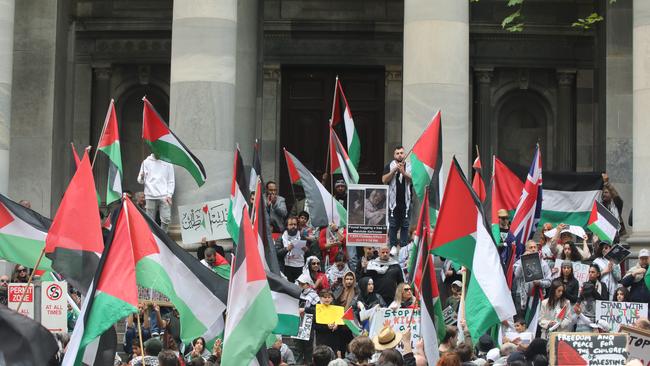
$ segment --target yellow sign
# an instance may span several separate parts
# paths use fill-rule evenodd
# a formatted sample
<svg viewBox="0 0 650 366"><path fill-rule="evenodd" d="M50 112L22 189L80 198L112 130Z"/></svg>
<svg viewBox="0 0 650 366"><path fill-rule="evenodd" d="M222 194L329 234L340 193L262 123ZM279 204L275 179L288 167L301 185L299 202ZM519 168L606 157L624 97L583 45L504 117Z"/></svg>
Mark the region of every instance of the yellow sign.
<svg viewBox="0 0 650 366"><path fill-rule="evenodd" d="M335 305L316 304L316 324L330 324L335 323L339 325L344 325L342 318L344 314L344 307Z"/></svg>

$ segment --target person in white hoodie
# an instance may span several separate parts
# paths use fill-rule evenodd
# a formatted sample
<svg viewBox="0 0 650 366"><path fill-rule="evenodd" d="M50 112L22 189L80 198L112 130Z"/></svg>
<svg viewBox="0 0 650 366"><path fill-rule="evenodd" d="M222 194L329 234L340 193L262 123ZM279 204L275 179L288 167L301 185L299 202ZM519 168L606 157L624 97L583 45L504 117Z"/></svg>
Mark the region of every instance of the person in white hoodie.
<svg viewBox="0 0 650 366"><path fill-rule="evenodd" d="M151 154L142 162L139 174L137 180L139 184L144 184L145 205L147 214L155 221L157 211L160 217L160 226L166 233L171 220L171 210L172 198L175 187L174 169L170 163L157 159L155 155Z"/></svg>

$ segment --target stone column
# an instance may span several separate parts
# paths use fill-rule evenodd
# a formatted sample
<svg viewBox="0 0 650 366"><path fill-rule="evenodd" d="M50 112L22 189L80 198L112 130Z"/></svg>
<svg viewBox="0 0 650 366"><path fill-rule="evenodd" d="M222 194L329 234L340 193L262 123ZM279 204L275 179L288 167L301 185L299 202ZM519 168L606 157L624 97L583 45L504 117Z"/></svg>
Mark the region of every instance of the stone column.
<svg viewBox="0 0 650 366"><path fill-rule="evenodd" d="M400 122L402 117L402 90L403 86L402 77L402 65L386 65L385 76L385 133L384 156L384 161L390 161L393 157L393 148L401 143L402 137L402 126Z"/></svg>
<svg viewBox="0 0 650 366"><path fill-rule="evenodd" d="M404 2L403 99L403 109L402 136L405 147L410 149L439 108L442 112L444 168L447 171L452 155L455 155L464 170L469 166L468 152L470 151L469 92L469 2L454 0L409 0Z"/></svg>
<svg viewBox="0 0 650 366"><path fill-rule="evenodd" d="M493 68L474 68L475 80L475 85L477 93L477 97L475 113L475 122L478 123L478 137L476 140L478 143L482 164L483 178L489 181L491 172L492 156L492 131L493 127L492 122L491 93L491 83L493 76ZM469 156L474 156L473 149ZM469 176L473 176L472 172Z"/></svg>
<svg viewBox="0 0 650 366"><path fill-rule="evenodd" d="M111 82L112 70L110 64L102 64L98 65L94 65L93 70L94 77L92 87L92 118L91 125L92 137L90 143L92 147L92 155L90 156L91 162L96 151L97 146L102 130L108 108L111 98ZM96 159L93 168L96 185L99 196L102 202L105 201L106 193L106 186L108 171L108 166L107 159L101 157ZM82 153L83 146L76 146L79 153Z"/></svg>
<svg viewBox="0 0 650 366"><path fill-rule="evenodd" d="M575 148L576 144L575 139L576 130L575 123L575 105L574 90L576 70L558 70L557 75L558 84L557 103L557 131L556 135L557 147L555 150L555 164L554 169L564 171L575 171Z"/></svg>
<svg viewBox="0 0 650 366"><path fill-rule="evenodd" d="M0 0L0 193L4 194L8 194L9 174L10 129L11 115L11 101L13 61L14 18L15 8L14 0Z"/></svg>
<svg viewBox="0 0 650 366"><path fill-rule="evenodd" d="M650 195L647 189L650 185L650 173L648 169L648 161L650 161L650 125L647 119L650 114L650 54L648 50L650 46L650 2L641 0L635 0L633 4L633 117L633 224L633 235L627 240L633 248L633 252L637 252L642 247L648 248L650 244Z"/></svg>
<svg viewBox="0 0 650 366"><path fill-rule="evenodd" d="M281 159L278 159L282 152L282 148L280 145L280 128L279 128L281 117L281 69L279 64L266 64L263 68L262 112L261 123L261 159L262 173L266 180L271 179L268 177L279 177L282 168Z"/></svg>

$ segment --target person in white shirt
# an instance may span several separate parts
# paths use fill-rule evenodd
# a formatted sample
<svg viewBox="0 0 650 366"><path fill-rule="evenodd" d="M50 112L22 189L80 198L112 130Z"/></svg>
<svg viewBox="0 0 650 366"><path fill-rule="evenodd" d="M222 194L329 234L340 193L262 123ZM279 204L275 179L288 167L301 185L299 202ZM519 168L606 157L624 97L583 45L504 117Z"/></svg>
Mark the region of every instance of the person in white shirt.
<svg viewBox="0 0 650 366"><path fill-rule="evenodd" d="M160 226L166 233L171 220L171 210L172 198L175 187L174 169L170 163L157 159L155 155L151 154L142 162L139 174L137 180L139 184L144 184L145 205L147 214L154 220L158 211L160 218Z"/></svg>

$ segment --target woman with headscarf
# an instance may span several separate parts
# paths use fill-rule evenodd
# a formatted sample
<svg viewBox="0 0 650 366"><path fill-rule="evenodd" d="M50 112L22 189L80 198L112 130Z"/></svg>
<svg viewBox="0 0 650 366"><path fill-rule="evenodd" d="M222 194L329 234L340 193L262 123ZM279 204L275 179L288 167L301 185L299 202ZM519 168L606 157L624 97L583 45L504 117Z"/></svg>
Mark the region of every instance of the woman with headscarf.
<svg viewBox="0 0 650 366"><path fill-rule="evenodd" d="M315 256L311 256L307 258L302 273L309 276L313 282L313 288L318 292L324 289L330 289L330 285L326 275L321 270L320 264L320 260Z"/></svg>
<svg viewBox="0 0 650 366"><path fill-rule="evenodd" d="M343 306L345 310L351 307L355 303L359 293L359 288L357 287L356 278L355 274L351 271L349 271L344 275L342 285L337 287L334 292L335 305Z"/></svg>
<svg viewBox="0 0 650 366"><path fill-rule="evenodd" d="M357 304L358 308L369 309L377 305L382 308L386 307L386 303L380 294L374 293L374 281L369 277L364 277L359 280L360 295L359 293Z"/></svg>

